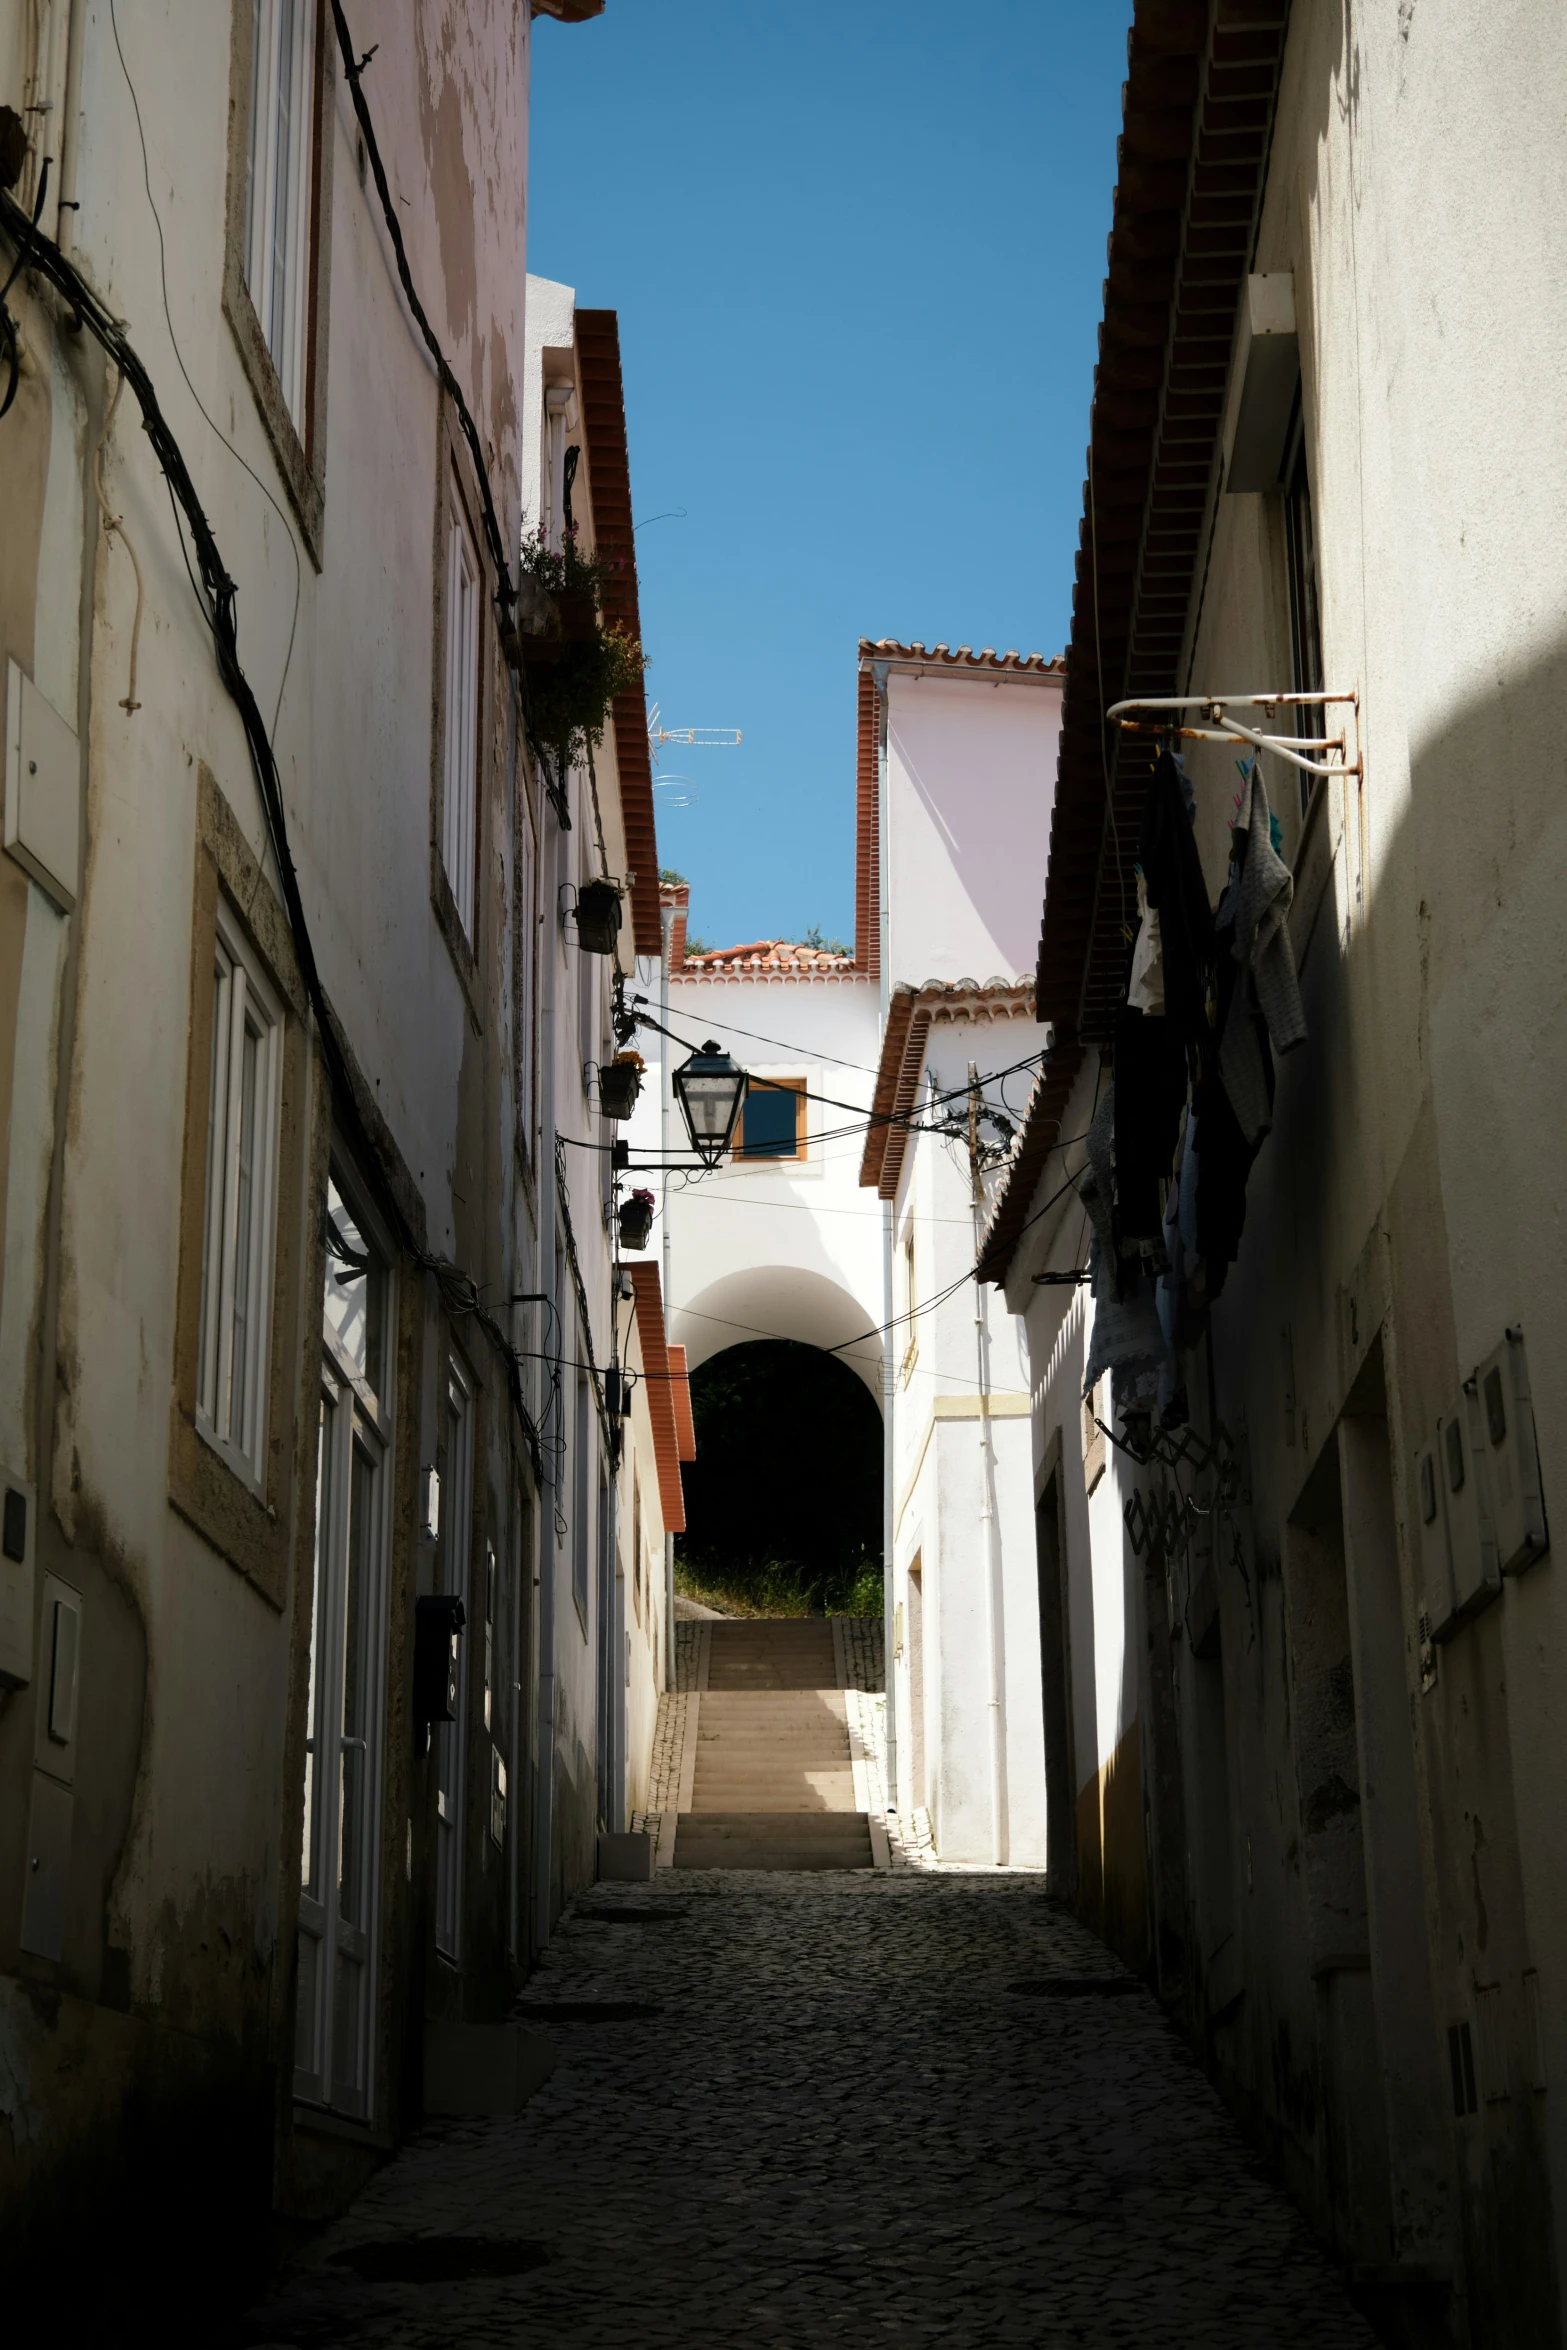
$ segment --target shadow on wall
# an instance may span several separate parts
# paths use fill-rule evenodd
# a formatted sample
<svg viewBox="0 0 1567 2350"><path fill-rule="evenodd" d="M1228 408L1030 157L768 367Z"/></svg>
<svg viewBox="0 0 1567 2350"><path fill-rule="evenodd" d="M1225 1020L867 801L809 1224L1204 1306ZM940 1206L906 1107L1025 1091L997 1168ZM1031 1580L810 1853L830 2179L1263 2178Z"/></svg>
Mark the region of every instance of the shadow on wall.
<svg viewBox="0 0 1567 2350"><path fill-rule="evenodd" d="M1111 1757L1077 1796L1078 1915L1131 1967L1142 1972L1148 1965L1148 1910L1139 1723L1135 1715Z"/></svg>

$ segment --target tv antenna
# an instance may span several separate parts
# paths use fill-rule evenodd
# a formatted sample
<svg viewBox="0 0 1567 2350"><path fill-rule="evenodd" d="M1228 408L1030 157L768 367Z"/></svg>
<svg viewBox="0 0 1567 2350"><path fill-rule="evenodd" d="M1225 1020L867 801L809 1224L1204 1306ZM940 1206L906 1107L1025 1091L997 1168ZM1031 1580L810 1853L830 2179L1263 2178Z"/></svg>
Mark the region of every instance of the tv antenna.
<svg viewBox="0 0 1567 2350"><path fill-rule="evenodd" d="M661 706L655 702L649 709L647 723L650 755L653 766L658 768L661 749L668 744L694 748L739 747L743 738L740 728L703 727L667 728L661 724ZM654 776L655 789L664 795L664 805L676 810L687 808L694 804L698 796L695 778L672 772Z"/></svg>

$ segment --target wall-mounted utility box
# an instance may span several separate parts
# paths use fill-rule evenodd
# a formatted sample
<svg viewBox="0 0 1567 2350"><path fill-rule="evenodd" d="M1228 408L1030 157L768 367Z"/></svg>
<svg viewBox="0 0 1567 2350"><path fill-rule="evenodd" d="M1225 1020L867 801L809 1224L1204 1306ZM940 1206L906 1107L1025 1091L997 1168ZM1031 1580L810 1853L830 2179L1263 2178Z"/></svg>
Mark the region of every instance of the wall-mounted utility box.
<svg viewBox="0 0 1567 2350"><path fill-rule="evenodd" d="M44 1575L37 1666L38 1696L35 1711L35 1766L64 1783L74 1782L77 1754L78 1704L81 1660L82 1594L52 1574Z"/></svg>
<svg viewBox="0 0 1567 2350"><path fill-rule="evenodd" d="M1453 1592L1458 1618L1466 1622L1500 1594L1501 1580L1488 1491L1488 1466L1481 1427L1477 1380L1471 1375L1450 1413L1438 1425L1438 1458L1442 1470L1453 1576Z"/></svg>
<svg viewBox="0 0 1567 2350"><path fill-rule="evenodd" d="M1243 293L1238 324L1236 358L1225 432L1226 492L1261 492L1279 485L1301 372L1291 271L1249 275Z"/></svg>
<svg viewBox="0 0 1567 2350"><path fill-rule="evenodd" d="M33 1665L33 1619L36 1491L31 1482L0 1466L0 1687L23 1687L31 1681Z"/></svg>
<svg viewBox="0 0 1567 2350"><path fill-rule="evenodd" d="M80 826L80 766L77 734L12 659L6 665L6 738L3 846L64 912L72 910L79 890Z"/></svg>
<svg viewBox="0 0 1567 2350"><path fill-rule="evenodd" d="M1548 1547L1548 1531L1522 1329L1514 1328L1477 1370L1476 1382L1499 1569L1504 1574L1517 1574L1542 1555Z"/></svg>

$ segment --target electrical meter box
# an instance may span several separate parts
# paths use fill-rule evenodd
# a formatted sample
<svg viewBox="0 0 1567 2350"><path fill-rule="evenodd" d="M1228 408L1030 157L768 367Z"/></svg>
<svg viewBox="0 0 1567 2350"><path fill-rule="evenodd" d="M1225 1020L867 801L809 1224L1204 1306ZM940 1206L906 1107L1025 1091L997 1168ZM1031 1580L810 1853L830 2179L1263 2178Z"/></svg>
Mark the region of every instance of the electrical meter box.
<svg viewBox="0 0 1567 2350"><path fill-rule="evenodd" d="M1501 1579L1488 1486L1488 1461L1482 1429L1477 1377L1469 1377L1452 1411L1439 1422L1437 1447L1448 1525L1455 1608L1460 1619L1468 1621L1500 1594Z"/></svg>
<svg viewBox="0 0 1567 2350"><path fill-rule="evenodd" d="M64 913L73 909L79 887L80 839L80 767L78 737L69 724L13 660L7 662L5 772L3 836L5 850L15 858Z"/></svg>
<svg viewBox="0 0 1567 2350"><path fill-rule="evenodd" d="M36 1514L36 1492L31 1482L0 1467L0 1688L27 1686L33 1673L34 1525Z"/></svg>
<svg viewBox="0 0 1567 2350"><path fill-rule="evenodd" d="M1422 1580L1422 1613L1425 1620L1424 1636L1436 1641L1446 1640L1458 1627L1460 1621L1455 1594L1439 1426L1437 1438L1417 1453L1417 1504Z"/></svg>
<svg viewBox="0 0 1567 2350"><path fill-rule="evenodd" d="M1499 1571L1514 1575L1533 1563L1548 1548L1548 1533L1522 1330L1509 1328L1503 1341L1478 1368L1476 1380Z"/></svg>

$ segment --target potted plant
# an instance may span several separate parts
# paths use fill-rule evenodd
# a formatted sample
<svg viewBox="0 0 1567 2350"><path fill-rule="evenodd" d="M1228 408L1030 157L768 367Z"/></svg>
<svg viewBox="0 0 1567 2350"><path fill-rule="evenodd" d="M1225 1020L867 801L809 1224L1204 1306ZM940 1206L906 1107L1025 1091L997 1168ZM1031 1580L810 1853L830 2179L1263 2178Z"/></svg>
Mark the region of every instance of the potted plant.
<svg viewBox="0 0 1567 2350"><path fill-rule="evenodd" d="M584 760L601 739L615 697L640 686L646 664L639 645L620 626L601 617L605 587L623 563L582 553L575 529L567 528L560 549L552 548L540 532L523 541L519 579L517 647L523 678L526 722L530 740L554 765L559 783L569 765Z"/></svg>
<svg viewBox="0 0 1567 2350"><path fill-rule="evenodd" d="M622 1120L630 1116L637 1100L645 1065L643 1057L633 1050L623 1050L616 1055L612 1063L601 1066L599 1072L601 1114L608 1119Z"/></svg>
<svg viewBox="0 0 1567 2350"><path fill-rule="evenodd" d="M654 1195L650 1190L635 1189L621 1204L618 1211L620 1240L623 1248L642 1252L648 1245L655 1209Z"/></svg>
<svg viewBox="0 0 1567 2350"><path fill-rule="evenodd" d="M613 955L621 926L622 915L620 886L614 881L603 879L584 884L577 893L575 912L578 946L585 952L602 955Z"/></svg>

